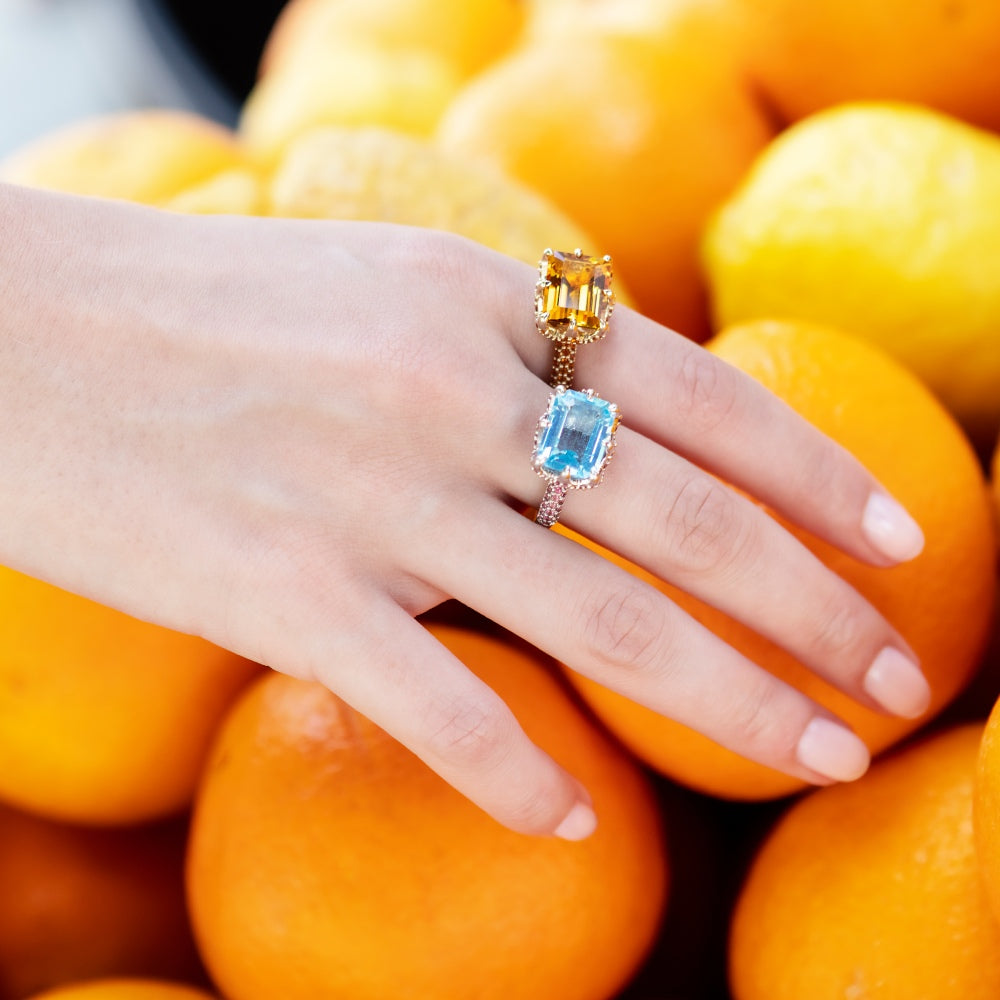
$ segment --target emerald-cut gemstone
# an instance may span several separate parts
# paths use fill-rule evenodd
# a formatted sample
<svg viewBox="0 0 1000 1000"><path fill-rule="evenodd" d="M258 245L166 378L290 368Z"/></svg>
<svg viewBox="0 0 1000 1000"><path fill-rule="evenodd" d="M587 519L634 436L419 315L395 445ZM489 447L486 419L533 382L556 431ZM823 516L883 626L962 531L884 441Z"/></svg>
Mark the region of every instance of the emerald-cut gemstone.
<svg viewBox="0 0 1000 1000"><path fill-rule="evenodd" d="M620 418L617 406L597 397L591 392L563 389L552 396L548 407L540 422L536 436L533 465L541 476L563 480L572 488L592 486L598 482L612 452L615 432Z"/></svg>
<svg viewBox="0 0 1000 1000"><path fill-rule="evenodd" d="M536 300L536 315L546 334L555 340L572 340L584 343L599 339L604 335L613 304L611 258L586 256L578 252L547 251L540 263L540 275Z"/></svg>

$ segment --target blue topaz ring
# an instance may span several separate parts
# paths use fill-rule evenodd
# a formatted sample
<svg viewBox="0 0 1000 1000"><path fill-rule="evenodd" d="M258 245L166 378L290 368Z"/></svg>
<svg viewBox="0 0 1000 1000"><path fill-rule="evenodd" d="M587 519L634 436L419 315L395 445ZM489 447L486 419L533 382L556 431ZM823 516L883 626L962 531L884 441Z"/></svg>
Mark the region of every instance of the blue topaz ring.
<svg viewBox="0 0 1000 1000"><path fill-rule="evenodd" d="M569 490L593 488L601 482L606 468L614 453L616 433L621 417L617 406L598 397L593 390L579 391L559 385L549 398L546 410L540 419L535 434L532 465L539 476L546 480L547 485L535 521L545 527L550 527L558 521L566 495Z"/></svg>

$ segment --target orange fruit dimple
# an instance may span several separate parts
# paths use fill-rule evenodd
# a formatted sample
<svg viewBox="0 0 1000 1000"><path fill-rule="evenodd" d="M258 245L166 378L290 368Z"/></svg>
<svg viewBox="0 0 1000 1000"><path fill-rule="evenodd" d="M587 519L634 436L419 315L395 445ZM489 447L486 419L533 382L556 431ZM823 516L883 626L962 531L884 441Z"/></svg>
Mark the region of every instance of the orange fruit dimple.
<svg viewBox="0 0 1000 1000"><path fill-rule="evenodd" d="M259 666L200 639L151 625L5 568L0 568L0 745L0 798L50 817L84 823L131 823L175 813L189 804L216 723L239 689L259 670Z"/></svg>
<svg viewBox="0 0 1000 1000"><path fill-rule="evenodd" d="M918 521L925 532L925 551L915 560L889 569L870 567L786 523L821 559L869 599L901 633L917 653L934 693L928 716L937 712L964 687L976 668L988 636L996 584L992 514L981 468L968 442L949 414L912 374L877 349L845 334L800 324L760 322L732 328L707 345L713 353L756 378L824 432L855 454ZM670 776L704 792L738 799L760 799L790 793L802 787L802 781L742 758L705 737L580 676L569 675L602 719L637 755ZM781 649L725 615L617 557L603 553L643 577L753 661L802 690L846 720L876 753L913 731L920 722L881 714L859 705L809 671Z"/></svg>
<svg viewBox="0 0 1000 1000"><path fill-rule="evenodd" d="M35 996L30 1000L213 1000L211 995L193 987L163 981L147 979L108 979L62 987Z"/></svg>
<svg viewBox="0 0 1000 1000"><path fill-rule="evenodd" d="M187 919L183 885L183 863L187 825L179 822L125 829L85 828L49 821L0 805L0 998L17 1000L46 988L91 977L113 975L157 975L189 979L202 974Z"/></svg>
<svg viewBox="0 0 1000 1000"><path fill-rule="evenodd" d="M1000 937L980 885L972 834L973 775L982 727L981 723L942 732L880 763L856 783L816 790L793 806L770 833L753 864L735 910L730 945L730 977L735 1000L957 1000L992 1000L1000 994Z"/></svg>
<svg viewBox="0 0 1000 1000"><path fill-rule="evenodd" d="M468 84L445 112L438 129L437 142L455 153L488 161L545 195L577 221L599 242L592 250L613 255L616 269L643 312L692 337L708 329L703 287L696 248L707 216L726 197L773 134L769 124L740 83L734 61L727 59L729 26L704 13L704 5L685 4L672 27L654 41L624 34L589 33L544 35L507 54Z"/></svg>
<svg viewBox="0 0 1000 1000"><path fill-rule="evenodd" d="M411 1000L475 997L479 1000L605 1000L622 987L651 943L664 902L666 871L657 809L639 768L579 711L535 652L501 639L447 626L432 626L432 633L506 699L528 733L589 789L600 821L596 834L579 843L512 833L479 810L392 738L320 686L275 675L265 677L239 701L221 731L195 806L187 884L196 933L211 974L228 1000L312 1000L323 995L378 1000L404 993Z"/></svg>

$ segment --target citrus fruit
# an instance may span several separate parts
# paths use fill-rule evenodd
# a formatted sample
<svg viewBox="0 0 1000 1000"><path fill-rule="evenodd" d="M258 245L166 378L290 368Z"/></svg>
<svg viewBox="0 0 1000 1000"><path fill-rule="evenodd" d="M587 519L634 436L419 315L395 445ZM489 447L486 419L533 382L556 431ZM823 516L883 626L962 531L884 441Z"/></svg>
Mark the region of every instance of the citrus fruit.
<svg viewBox="0 0 1000 1000"><path fill-rule="evenodd" d="M998 527L1000 527L1000 442L999 440L994 452L991 467L991 484Z"/></svg>
<svg viewBox="0 0 1000 1000"><path fill-rule="evenodd" d="M213 1000L210 994L182 984L150 979L116 979L99 980L64 986L35 996L30 1000Z"/></svg>
<svg viewBox="0 0 1000 1000"><path fill-rule="evenodd" d="M875 341L914 370L943 400L978 441L993 443L1000 423L1000 289L993 262L1000 249L1000 138L926 109L901 105L863 104L830 109L796 125L777 138L715 218L705 237L705 256L715 316L719 326L759 318L801 319L838 326Z"/></svg>
<svg viewBox="0 0 1000 1000"><path fill-rule="evenodd" d="M738 0L732 5L745 16L747 57L754 80L786 120L794 120L835 104L859 99L900 100L924 104L990 128L1000 127L1000 107L995 99L1000 82L1000 7L992 0L962 0L952 3L935 0L809 0Z"/></svg>
<svg viewBox="0 0 1000 1000"><path fill-rule="evenodd" d="M319 125L363 126L376 125L418 135L431 134L444 109L462 84L454 68L434 54L418 50L394 51L369 44L343 42L335 47L312 54L261 77L244 104L239 125L239 133L253 156L266 167L274 164L291 139Z"/></svg>
<svg viewBox="0 0 1000 1000"><path fill-rule="evenodd" d="M513 833L482 812L395 741L319 685L270 674L252 687L234 708L220 732L195 808L188 864L189 896L197 937L212 977L228 1000L313 1000L320 995L372 1000L405 994L411 1000L441 1000L457 996L494 1000L606 1000L627 981L651 943L664 902L666 874L658 809L639 768L579 711L537 654L498 637L436 624L431 631L507 700L527 732L590 790L599 819L598 831L580 843Z"/></svg>
<svg viewBox="0 0 1000 1000"><path fill-rule="evenodd" d="M711 44L716 47L715 59L743 58L743 30L740 10L729 0L584 0L526 0L524 39L530 42L541 40L552 45L564 44L585 34L641 37L671 46L678 31L689 32L695 27L711 30Z"/></svg>
<svg viewBox="0 0 1000 1000"><path fill-rule="evenodd" d="M189 803L215 727L227 704L260 667L203 640L151 625L6 568L0 570L0 729L0 799L50 817L86 823L132 823L177 812Z"/></svg>
<svg viewBox="0 0 1000 1000"><path fill-rule="evenodd" d="M643 312L690 336L702 335L707 328L703 285L697 259L697 243L709 212L729 194L773 134L768 121L739 82L735 64L720 56L728 47L728 28L689 3L690 10L663 38L653 39L620 33L583 32L564 39L560 33L543 36L512 51L467 84L446 111L435 137L443 148L461 156L488 161L549 198L595 237L598 251L614 256L616 269Z"/></svg>
<svg viewBox="0 0 1000 1000"><path fill-rule="evenodd" d="M876 764L859 782L817 790L791 807L769 834L751 868L734 913L730 945L730 976L735 1000L841 1000L852 997L868 1000L993 1000L1000 992L1000 937L980 885L972 833L973 778L982 724L947 730Z"/></svg>
<svg viewBox="0 0 1000 1000"><path fill-rule="evenodd" d="M270 189L271 212L278 216L386 221L444 230L467 236L494 249L534 264L545 246L591 247L591 241L581 228L543 198L488 166L457 159L424 140L377 128L349 129L324 128L308 133L293 143L276 171Z"/></svg>
<svg viewBox="0 0 1000 1000"><path fill-rule="evenodd" d="M986 723L980 749L976 777L974 817L976 845L982 878L994 915L1000 920L1000 735L1000 701L996 701Z"/></svg>
<svg viewBox="0 0 1000 1000"><path fill-rule="evenodd" d="M268 39L261 61L261 75L280 72L296 62L322 56L344 44L371 46L391 53L417 50L429 53L451 66L460 78L470 76L496 57L519 36L524 17L523 3L519 0L291 0L283 9Z"/></svg>
<svg viewBox="0 0 1000 1000"><path fill-rule="evenodd" d="M917 520L925 533L925 550L916 559L889 569L867 566L802 531L788 526L822 560L870 600L901 633L919 657L934 694L926 718L940 710L967 684L977 667L989 633L996 582L992 515L981 467L965 436L947 412L912 374L874 346L842 333L802 324L764 322L731 328L709 343L708 350L751 375L815 425L856 455ZM727 798L759 799L787 794L803 786L797 779L742 758L705 737L583 677L569 674L596 712L630 749L664 773L697 789ZM757 664L799 688L846 720L876 753L913 731L920 721L882 714L861 706L820 679L779 648L727 616L610 554L605 553L663 590L669 597Z"/></svg>
<svg viewBox="0 0 1000 1000"><path fill-rule="evenodd" d="M207 179L180 191L163 204L163 208L189 214L217 214L262 215L268 213L264 181L258 173L248 168L235 168L223 171Z"/></svg>
<svg viewBox="0 0 1000 1000"><path fill-rule="evenodd" d="M161 110L142 110L92 118L53 132L19 150L0 163L0 180L13 183L77 194L124 199L158 206L183 190L205 180L220 172L243 166L246 158L232 132L202 117L188 112Z"/></svg>
<svg viewBox="0 0 1000 1000"><path fill-rule="evenodd" d="M159 975L187 979L198 975L200 967L187 919L183 885L183 864L187 825L177 822L126 829L94 829L53 822L0 805L0 984L0 998L18 1000L43 989L96 976L119 975Z"/></svg>

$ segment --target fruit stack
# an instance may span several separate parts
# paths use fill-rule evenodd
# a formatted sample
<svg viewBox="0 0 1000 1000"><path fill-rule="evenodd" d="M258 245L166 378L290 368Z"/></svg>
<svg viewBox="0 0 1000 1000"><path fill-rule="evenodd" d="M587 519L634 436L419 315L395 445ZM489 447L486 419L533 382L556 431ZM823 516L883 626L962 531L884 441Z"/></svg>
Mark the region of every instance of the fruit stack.
<svg viewBox="0 0 1000 1000"><path fill-rule="evenodd" d="M1000 455L993 459L1000 413L1000 3L974 0L291 0L272 34L236 133L189 114L148 110L80 124L21 150L0 165L0 179L190 212L392 221L455 231L532 264L546 245L613 252L624 300L758 379L862 460L923 525L927 545L918 559L890 570L867 568L790 524L788 528L886 615L918 654L934 694L923 719L891 719L850 701L751 630L606 551L748 656L844 717L881 758L857 783L813 790L574 675L459 607L430 616L425 626L504 696L533 737L590 788L601 825L581 843L518 836L497 826L396 743L321 687L278 676L202 642L136 621L4 569L0 581L0 1000L387 1000L658 1000L971 1000L1000 997L1000 707L1000 635L995 627Z"/></svg>

